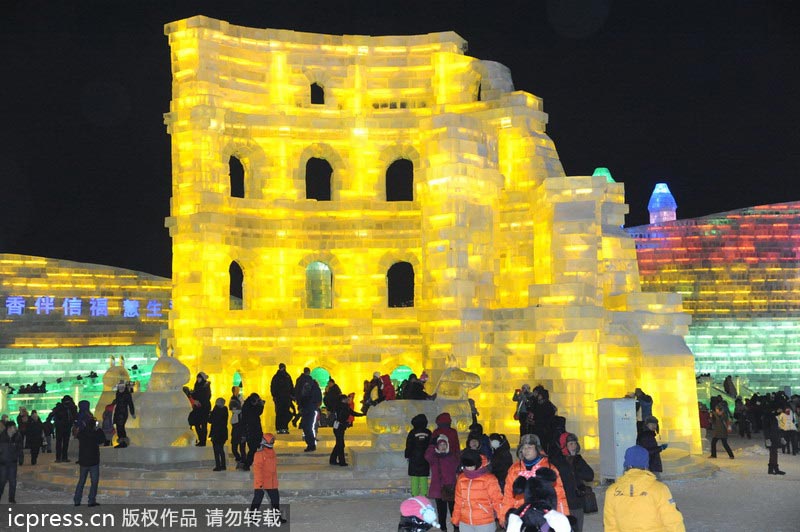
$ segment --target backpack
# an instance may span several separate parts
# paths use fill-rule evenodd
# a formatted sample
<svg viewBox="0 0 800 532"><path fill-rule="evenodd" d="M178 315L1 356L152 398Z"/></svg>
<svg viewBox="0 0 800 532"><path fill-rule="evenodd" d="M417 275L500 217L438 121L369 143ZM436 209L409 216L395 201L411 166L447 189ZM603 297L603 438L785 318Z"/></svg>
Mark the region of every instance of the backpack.
<svg viewBox="0 0 800 532"><path fill-rule="evenodd" d="M311 395L312 385L310 381L305 381L307 382L304 382L302 387L300 391L300 394L299 401L303 401Z"/></svg>

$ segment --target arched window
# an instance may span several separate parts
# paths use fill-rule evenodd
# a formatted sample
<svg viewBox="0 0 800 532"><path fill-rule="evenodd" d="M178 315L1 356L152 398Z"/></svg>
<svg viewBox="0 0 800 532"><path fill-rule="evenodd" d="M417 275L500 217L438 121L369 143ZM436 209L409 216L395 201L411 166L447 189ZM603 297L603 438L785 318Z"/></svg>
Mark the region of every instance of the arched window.
<svg viewBox="0 0 800 532"><path fill-rule="evenodd" d="M407 159L397 159L387 168L385 177L386 185L386 197L387 201L413 201L414 175L413 163Z"/></svg>
<svg viewBox="0 0 800 532"><path fill-rule="evenodd" d="M306 162L306 176L305 180L306 186L306 198L321 201L331 201L331 178L333 170L330 164L324 159L313 157Z"/></svg>
<svg viewBox="0 0 800 532"><path fill-rule="evenodd" d="M478 82L477 88L476 101L482 101L482 86L481 82Z"/></svg>
<svg viewBox="0 0 800 532"><path fill-rule="evenodd" d="M327 309L332 308L332 273L328 265L319 261L315 261L308 265L306 269L306 289L307 307L315 309Z"/></svg>
<svg viewBox="0 0 800 532"><path fill-rule="evenodd" d="M325 102L324 88L316 82L310 85L310 103L317 105L323 105Z"/></svg>
<svg viewBox="0 0 800 532"><path fill-rule="evenodd" d="M407 262L399 262L392 265L387 272L388 305L390 308L407 307L414 307L414 273L413 266Z"/></svg>
<svg viewBox="0 0 800 532"><path fill-rule="evenodd" d="M244 168L240 160L235 156L231 156L229 159L229 167L230 189L231 197L241 198L245 198L245 190L244 183L245 173Z"/></svg>
<svg viewBox="0 0 800 532"><path fill-rule="evenodd" d="M243 309L243 294L244 276L243 271L238 262L232 261L229 267L229 310L239 310Z"/></svg>

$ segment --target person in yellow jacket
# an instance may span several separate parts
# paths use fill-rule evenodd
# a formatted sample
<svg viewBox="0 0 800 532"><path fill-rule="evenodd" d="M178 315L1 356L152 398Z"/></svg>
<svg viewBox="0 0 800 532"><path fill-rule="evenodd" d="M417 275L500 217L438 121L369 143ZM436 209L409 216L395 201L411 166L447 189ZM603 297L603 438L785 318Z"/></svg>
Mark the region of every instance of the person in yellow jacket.
<svg viewBox="0 0 800 532"><path fill-rule="evenodd" d="M646 449L638 445L626 449L624 461L625 473L606 490L603 519L605 532L686 532L682 515L678 509L667 486L656 479L655 475L647 470L649 466L649 455Z"/></svg>

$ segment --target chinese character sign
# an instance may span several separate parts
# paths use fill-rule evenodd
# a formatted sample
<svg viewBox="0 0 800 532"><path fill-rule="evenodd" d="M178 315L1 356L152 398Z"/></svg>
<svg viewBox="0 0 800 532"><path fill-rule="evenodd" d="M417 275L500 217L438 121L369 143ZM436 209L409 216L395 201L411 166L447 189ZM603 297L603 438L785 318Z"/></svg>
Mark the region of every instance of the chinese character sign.
<svg viewBox="0 0 800 532"><path fill-rule="evenodd" d="M84 311L88 310L88 315L92 318L104 317L141 318L141 301L134 299L122 299L119 310L110 304L108 297L94 297L88 298L88 309L84 307L85 300L80 297L64 297L57 306L56 296L39 296L32 300L36 315L43 316L62 316L66 318L84 316ZM7 317L24 316L27 303L25 296L6 295L4 300ZM165 307L172 309L172 301L162 301L155 299L148 299L146 305L146 318L165 319ZM1 300L4 295L0 295Z"/></svg>
<svg viewBox="0 0 800 532"><path fill-rule="evenodd" d="M163 315L161 309L162 309L162 305L159 301L155 300L149 300L147 304L147 308L148 312L146 315L148 317L162 317Z"/></svg>
<svg viewBox="0 0 800 532"><path fill-rule="evenodd" d="M138 318L140 314L139 313L139 308L140 302L136 300L132 300L125 299L123 302L123 318Z"/></svg>
<svg viewBox="0 0 800 532"><path fill-rule="evenodd" d="M35 304L36 312L37 315L43 314L48 315L55 309L55 298L48 296L37 297Z"/></svg>
<svg viewBox="0 0 800 532"><path fill-rule="evenodd" d="M79 298L73 297L71 298L65 298L62 305L64 312L64 316L80 316L82 308L82 302Z"/></svg>
<svg viewBox="0 0 800 532"><path fill-rule="evenodd" d="M90 315L93 317L105 317L109 316L108 309L108 298L90 298Z"/></svg>
<svg viewBox="0 0 800 532"><path fill-rule="evenodd" d="M8 316L16 315L20 316L24 313L25 305L25 301L23 297L19 296L8 296L6 299L6 304L7 312Z"/></svg>

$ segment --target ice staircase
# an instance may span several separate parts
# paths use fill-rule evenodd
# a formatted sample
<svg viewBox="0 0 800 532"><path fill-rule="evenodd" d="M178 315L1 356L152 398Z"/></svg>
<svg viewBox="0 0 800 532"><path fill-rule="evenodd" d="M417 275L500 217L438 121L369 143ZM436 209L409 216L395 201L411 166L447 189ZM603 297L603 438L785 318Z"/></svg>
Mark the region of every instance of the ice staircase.
<svg viewBox="0 0 800 532"><path fill-rule="evenodd" d="M282 496L295 498L337 496L401 496L409 491L409 480L406 467L379 468L359 467L352 454L371 449L371 438L365 425L359 424L347 431L346 439L348 467L329 466L329 455L335 443L331 428L321 428L316 452L305 453L300 430L294 430L288 435L276 435L279 485ZM209 445L206 449L206 457L199 465L160 469L141 467L121 467L103 464L103 457L113 453L127 453L128 449L101 448L101 491L103 495L116 499L128 497L162 497L166 499L179 497L247 495L252 491L252 473L236 470L232 457L228 456L228 470L214 473L213 451ZM34 467L27 465L19 469L19 480L24 486L71 492L77 479L78 467L75 463L53 463L54 454L40 455L40 463ZM719 469L713 462L677 449L667 449L662 454L664 473L660 476L664 480L710 477ZM584 456L588 463L599 473L599 452L587 451ZM77 444L72 441L70 454L73 459L77 457ZM403 463L401 451L397 459L394 463Z"/></svg>
<svg viewBox="0 0 800 532"><path fill-rule="evenodd" d="M359 469L353 466L351 449L371 447L371 439L364 424L347 430L346 438L348 467L329 465L329 455L335 443L331 428L320 429L316 452L304 453L305 444L301 439L302 432L294 429L290 435L276 435L276 450L278 457L278 473L281 495L289 497L313 497L374 494L399 495L408 491L409 481L406 468L378 469ZM250 493L253 489L252 473L234 470L235 464L229 453L226 471L214 472L213 453L209 443L207 450L207 460L203 460L200 466L181 468L152 470L136 467L120 467L103 465L103 456L109 453L125 453L128 449L101 448L101 492L110 497L173 497L238 495ZM26 486L71 491L75 486L78 466L74 463L53 463L54 454L43 454L37 466L20 468L19 480ZM70 457L74 460L77 456L74 440L71 444Z"/></svg>

